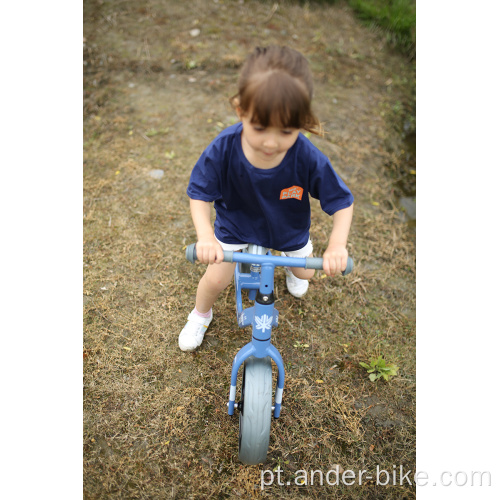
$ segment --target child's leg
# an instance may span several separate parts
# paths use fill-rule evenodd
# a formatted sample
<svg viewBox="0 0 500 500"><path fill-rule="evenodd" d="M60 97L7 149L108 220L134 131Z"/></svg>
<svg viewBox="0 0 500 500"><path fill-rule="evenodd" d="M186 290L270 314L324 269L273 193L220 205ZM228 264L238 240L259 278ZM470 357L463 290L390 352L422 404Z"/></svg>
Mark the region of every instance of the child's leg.
<svg viewBox="0 0 500 500"><path fill-rule="evenodd" d="M295 276L300 279L309 280L313 277L315 273L315 269L294 268L290 268L291 271L294 275ZM312 252L308 257L312 257L313 256Z"/></svg>
<svg viewBox="0 0 500 500"><path fill-rule="evenodd" d="M306 245L302 248L296 251L286 252L286 255L290 257L296 257L300 258L313 256L313 246L311 240L309 239ZM310 280L314 276L315 272L315 269L294 268L290 268L293 275L300 279Z"/></svg>
<svg viewBox="0 0 500 500"><path fill-rule="evenodd" d="M285 269L287 276L286 280L288 291L295 297L299 298L305 295L308 289L309 281L314 275L315 271L314 269L295 268L287 268ZM296 257L301 258L313 256L313 247L310 239L304 248L294 251L283 253L281 254L291 257Z"/></svg>
<svg viewBox="0 0 500 500"><path fill-rule="evenodd" d="M219 295L231 282L234 275L235 263L230 263L225 262L218 264L209 264L206 271L199 283L196 298L196 307L197 311L203 314L209 312Z"/></svg>
<svg viewBox="0 0 500 500"><path fill-rule="evenodd" d="M203 340L205 332L212 320L213 315L211 310L212 306L220 293L228 286L232 279L234 271L235 264L229 263L223 263L209 265L198 286L195 309L189 314L187 322L179 336L179 346L182 351L192 351L199 347Z"/></svg>

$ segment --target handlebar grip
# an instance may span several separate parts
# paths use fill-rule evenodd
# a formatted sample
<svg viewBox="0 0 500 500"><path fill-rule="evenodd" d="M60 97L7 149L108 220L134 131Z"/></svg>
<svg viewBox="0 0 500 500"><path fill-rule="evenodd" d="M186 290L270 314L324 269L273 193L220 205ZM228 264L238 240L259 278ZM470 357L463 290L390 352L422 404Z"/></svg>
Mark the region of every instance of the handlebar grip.
<svg viewBox="0 0 500 500"><path fill-rule="evenodd" d="M188 245L186 249L186 259L190 262L194 264L196 262L197 258L196 247L196 243L191 243L193 244ZM224 251L224 262L233 262L233 252L231 251Z"/></svg>
<svg viewBox="0 0 500 500"><path fill-rule="evenodd" d="M352 272L354 266L353 259L350 257L348 257L347 262L346 268L342 273L343 277L344 276Z"/></svg>
<svg viewBox="0 0 500 500"><path fill-rule="evenodd" d="M318 258L310 257L306 259L306 263L305 268L310 269L323 270L323 258ZM348 256L346 268L342 273L343 277L344 276L352 272L354 266L352 258Z"/></svg>
<svg viewBox="0 0 500 500"><path fill-rule="evenodd" d="M307 269L311 269L322 270L323 268L323 259L319 257L307 257L305 258L306 262L305 268Z"/></svg>
<svg viewBox="0 0 500 500"><path fill-rule="evenodd" d="M188 245L186 249L186 259L190 262L194 264L197 259L196 252L196 243L191 243L193 244Z"/></svg>

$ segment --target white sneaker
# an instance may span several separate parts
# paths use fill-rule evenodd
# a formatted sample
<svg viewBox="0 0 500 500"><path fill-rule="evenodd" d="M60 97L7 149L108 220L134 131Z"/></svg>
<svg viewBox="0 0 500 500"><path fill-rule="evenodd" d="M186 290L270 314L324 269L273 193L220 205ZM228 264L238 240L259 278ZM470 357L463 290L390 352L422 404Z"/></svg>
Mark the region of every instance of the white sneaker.
<svg viewBox="0 0 500 500"><path fill-rule="evenodd" d="M199 347L203 341L204 335L213 317L212 310L210 313L210 318L205 318L201 317L195 313L194 310L189 314L187 322L179 336L179 346L182 351L193 351Z"/></svg>
<svg viewBox="0 0 500 500"><path fill-rule="evenodd" d="M286 282L288 290L290 294L297 298L303 297L306 293L308 289L309 285L309 281L307 280L298 278L294 275L289 267L285 267L286 277Z"/></svg>

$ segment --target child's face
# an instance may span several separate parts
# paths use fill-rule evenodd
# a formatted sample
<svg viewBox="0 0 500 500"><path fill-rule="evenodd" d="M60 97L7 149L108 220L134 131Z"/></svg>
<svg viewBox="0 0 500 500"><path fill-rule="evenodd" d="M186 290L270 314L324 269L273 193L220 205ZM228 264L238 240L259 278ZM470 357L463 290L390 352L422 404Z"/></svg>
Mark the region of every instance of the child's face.
<svg viewBox="0 0 500 500"><path fill-rule="evenodd" d="M257 168L272 168L280 164L287 152L295 143L299 134L299 129L278 127L274 126L264 127L256 123L250 121L249 115L240 115L243 126L242 140L243 150L249 161Z"/></svg>

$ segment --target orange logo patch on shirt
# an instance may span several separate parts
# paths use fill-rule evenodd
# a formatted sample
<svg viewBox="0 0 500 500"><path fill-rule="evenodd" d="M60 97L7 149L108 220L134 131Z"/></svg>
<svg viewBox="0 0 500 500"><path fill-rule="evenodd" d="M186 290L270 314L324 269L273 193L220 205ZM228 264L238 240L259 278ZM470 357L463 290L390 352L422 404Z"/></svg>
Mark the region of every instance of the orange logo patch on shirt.
<svg viewBox="0 0 500 500"><path fill-rule="evenodd" d="M290 198L294 198L300 200L302 199L304 189L298 186L292 186L292 187L285 189L282 190L280 196L280 200L288 199Z"/></svg>

